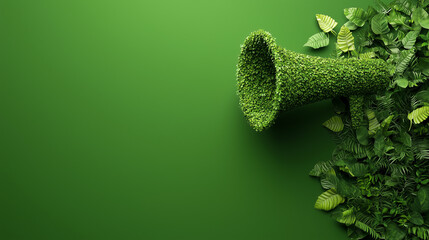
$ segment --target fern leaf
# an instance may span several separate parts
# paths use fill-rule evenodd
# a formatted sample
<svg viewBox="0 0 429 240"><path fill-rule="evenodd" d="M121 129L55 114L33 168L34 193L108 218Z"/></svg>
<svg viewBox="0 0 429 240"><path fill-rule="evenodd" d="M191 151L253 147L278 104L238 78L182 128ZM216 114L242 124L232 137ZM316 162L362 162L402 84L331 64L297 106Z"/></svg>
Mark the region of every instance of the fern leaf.
<svg viewBox="0 0 429 240"><path fill-rule="evenodd" d="M316 14L316 18L318 22L320 28L326 33L331 32L335 27L338 23L332 18L326 15L318 14Z"/></svg>
<svg viewBox="0 0 429 240"><path fill-rule="evenodd" d="M375 239L380 239L381 237L379 233L378 233L372 228L366 224L362 222L357 220L355 223L355 226L363 231L368 233Z"/></svg>
<svg viewBox="0 0 429 240"><path fill-rule="evenodd" d="M305 46L312 47L313 49L317 49L329 45L329 38L325 33L321 32L319 33L312 35L304 45Z"/></svg>
<svg viewBox="0 0 429 240"><path fill-rule="evenodd" d="M426 120L429 116L429 106L425 106L421 107L408 114L408 119L414 123L414 124L418 124Z"/></svg>
<svg viewBox="0 0 429 240"><path fill-rule="evenodd" d="M344 126L344 125L342 121L341 117L337 116L334 116L332 117L323 123L323 127L324 126L334 132L339 132L343 130Z"/></svg>
<svg viewBox="0 0 429 240"><path fill-rule="evenodd" d="M329 211L333 209L337 206L345 201L345 199L341 196L338 194L337 194L335 189L330 189L321 194L318 198L315 204L315 208L318 209L322 210Z"/></svg>
<svg viewBox="0 0 429 240"><path fill-rule="evenodd" d="M354 38L352 34L348 28L344 25L343 25L340 30L339 34L338 34L337 39L338 47L342 50L340 51L346 52L355 50L354 42Z"/></svg>
<svg viewBox="0 0 429 240"><path fill-rule="evenodd" d="M403 73L413 58L415 54L414 49L409 49L411 50L405 50L400 52L399 58L396 65L396 73Z"/></svg>

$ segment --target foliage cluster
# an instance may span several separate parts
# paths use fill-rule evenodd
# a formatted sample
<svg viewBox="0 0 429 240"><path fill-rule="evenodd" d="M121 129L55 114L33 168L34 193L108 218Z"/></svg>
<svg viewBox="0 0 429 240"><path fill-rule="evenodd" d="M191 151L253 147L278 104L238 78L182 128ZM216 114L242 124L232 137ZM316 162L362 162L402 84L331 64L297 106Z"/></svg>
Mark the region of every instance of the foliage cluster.
<svg viewBox="0 0 429 240"><path fill-rule="evenodd" d="M347 99L334 97L333 102L336 115L322 124L332 131L336 144L331 160L317 163L309 174L320 178L321 185L326 191L320 195L315 204L315 208L331 212L335 220L346 225L349 239L387 239L391 240L414 239L429 239L429 80L429 27L429 0L395 0L389 4L378 1L367 9L349 8L343 11L349 21L342 26L337 38L335 55L339 58L356 58L360 59L377 58L385 60L388 64L391 81L386 91L363 99L365 117L358 128L352 128L350 112L354 110L347 108ZM327 23L321 24L322 18L318 14L316 18L324 34L334 31L335 26L330 29L325 27ZM325 40L319 40L305 45L316 48L327 45ZM309 42L315 39L311 36Z"/></svg>

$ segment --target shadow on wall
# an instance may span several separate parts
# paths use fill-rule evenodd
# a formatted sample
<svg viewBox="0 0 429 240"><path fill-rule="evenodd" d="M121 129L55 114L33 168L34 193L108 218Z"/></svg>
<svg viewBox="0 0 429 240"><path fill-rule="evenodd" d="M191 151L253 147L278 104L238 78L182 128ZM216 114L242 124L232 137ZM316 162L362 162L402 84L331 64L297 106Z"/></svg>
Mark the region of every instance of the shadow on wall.
<svg viewBox="0 0 429 240"><path fill-rule="evenodd" d="M329 130L325 129L321 124L334 115L330 99L320 102L311 104L286 112L281 112L274 125L260 134L260 144L271 151L276 155L270 159L274 161L286 162L290 167L299 165L298 169L301 169L308 173L316 162L323 160L330 157L334 146Z"/></svg>

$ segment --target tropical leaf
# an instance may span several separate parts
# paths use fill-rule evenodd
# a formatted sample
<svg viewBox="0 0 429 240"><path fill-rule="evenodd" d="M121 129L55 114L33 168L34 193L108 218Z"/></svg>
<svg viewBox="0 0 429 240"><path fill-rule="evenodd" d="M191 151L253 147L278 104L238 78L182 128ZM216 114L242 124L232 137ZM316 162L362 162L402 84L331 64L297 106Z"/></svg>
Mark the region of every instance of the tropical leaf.
<svg viewBox="0 0 429 240"><path fill-rule="evenodd" d="M412 12L412 16L411 18L414 23L419 24L420 24L420 22L428 18L429 15L428 14L422 7L420 7L416 9Z"/></svg>
<svg viewBox="0 0 429 240"><path fill-rule="evenodd" d="M378 233L372 228L366 224L362 222L357 220L355 223L355 226L363 231L368 233L375 239L380 239L381 237L379 233Z"/></svg>
<svg viewBox="0 0 429 240"><path fill-rule="evenodd" d="M367 110L366 113L368 118L369 124L368 131L369 135L371 135L375 134L380 127L379 121L377 119L375 115L375 112L371 110Z"/></svg>
<svg viewBox="0 0 429 240"><path fill-rule="evenodd" d="M320 32L313 35L308 39L307 43L304 44L304 46L311 47L314 49L317 49L329 45L329 37L324 32Z"/></svg>
<svg viewBox="0 0 429 240"><path fill-rule="evenodd" d="M382 14L378 14L374 16L371 21L371 28L374 33L379 35L388 33L390 31L386 15Z"/></svg>
<svg viewBox="0 0 429 240"><path fill-rule="evenodd" d="M423 19L422 21L420 21L421 28L422 27L426 29L429 29L429 18L425 18L427 19Z"/></svg>
<svg viewBox="0 0 429 240"><path fill-rule="evenodd" d="M323 161L325 162L320 162L316 163L312 170L310 171L309 175L312 176L319 177L323 174L327 172L331 169L333 165L331 161Z"/></svg>
<svg viewBox="0 0 429 240"><path fill-rule="evenodd" d="M416 31L412 31L408 32L404 38L402 40L403 45L405 49L410 49L414 47L417 37L419 36L420 30Z"/></svg>
<svg viewBox="0 0 429 240"><path fill-rule="evenodd" d="M344 8L344 13L347 19L348 19L352 22L357 26L361 27L364 26L365 22L367 18L367 14L366 13L363 9L359 8L346 8L345 10Z"/></svg>
<svg viewBox="0 0 429 240"><path fill-rule="evenodd" d="M397 224L393 222L389 223L386 229L387 230L386 235L386 239L393 240L401 240L405 237L406 233L406 232L399 228Z"/></svg>
<svg viewBox="0 0 429 240"><path fill-rule="evenodd" d="M335 219L339 222L347 225L348 226L354 224L356 220L356 215L355 217L353 208L351 208L341 212L340 215Z"/></svg>
<svg viewBox="0 0 429 240"><path fill-rule="evenodd" d="M405 78L399 78L395 80L395 82L399 87L403 88L407 88L408 86L409 81Z"/></svg>
<svg viewBox="0 0 429 240"><path fill-rule="evenodd" d="M407 19L407 17L403 16L401 13L394 10L392 10L388 16L388 21L391 26L394 27L405 25L405 23Z"/></svg>
<svg viewBox="0 0 429 240"><path fill-rule="evenodd" d="M337 37L337 42L338 46L341 51L346 52L355 50L354 42L354 38L352 34L349 29L345 26L343 25L341 28L339 33Z"/></svg>
<svg viewBox="0 0 429 240"><path fill-rule="evenodd" d="M334 116L332 117L323 123L323 127L324 126L334 132L339 132L343 130L344 126L344 125L342 121L341 117L337 116Z"/></svg>
<svg viewBox="0 0 429 240"><path fill-rule="evenodd" d="M415 54L414 48L409 50L400 51L402 52L399 54L399 58L396 65L396 73L403 73L413 58Z"/></svg>
<svg viewBox="0 0 429 240"><path fill-rule="evenodd" d="M363 53L359 54L359 58L362 59L370 59L376 57L376 56L375 52L365 52L367 53Z"/></svg>
<svg viewBox="0 0 429 240"><path fill-rule="evenodd" d="M318 209L322 210L329 211L333 209L337 206L345 201L345 199L341 196L338 194L337 194L335 189L330 189L321 194L318 198L315 204L315 208Z"/></svg>
<svg viewBox="0 0 429 240"><path fill-rule="evenodd" d="M357 25L350 21L347 21L344 25L350 30L352 31L357 29L358 27Z"/></svg>
<svg viewBox="0 0 429 240"><path fill-rule="evenodd" d="M326 33L331 32L335 27L338 23L332 18L326 15L318 14L316 14L316 18L318 22L320 28Z"/></svg>
<svg viewBox="0 0 429 240"><path fill-rule="evenodd" d="M429 116L429 106L424 106L414 110L414 111L408 114L408 119L414 123L414 124L418 124L426 120Z"/></svg>

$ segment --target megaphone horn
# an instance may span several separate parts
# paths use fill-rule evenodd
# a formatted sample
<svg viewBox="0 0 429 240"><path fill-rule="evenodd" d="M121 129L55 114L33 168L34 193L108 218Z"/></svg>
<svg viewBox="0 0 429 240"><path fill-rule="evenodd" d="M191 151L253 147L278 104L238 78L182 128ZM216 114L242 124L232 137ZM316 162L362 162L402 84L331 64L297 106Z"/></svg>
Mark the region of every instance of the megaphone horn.
<svg viewBox="0 0 429 240"><path fill-rule="evenodd" d="M387 87L390 80L387 65L382 59L358 59L354 58L344 59L336 59L324 58L296 53L278 46L270 33L259 29L249 35L242 46L237 67L238 94L241 107L251 126L258 131L262 131L273 124L280 110L289 110L302 105L330 98L342 96L346 97L357 96L362 96L375 93L380 90ZM354 98L356 103L361 101L355 100L360 97Z"/></svg>

